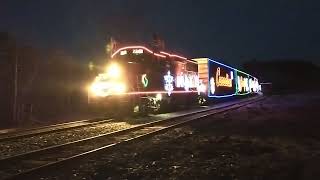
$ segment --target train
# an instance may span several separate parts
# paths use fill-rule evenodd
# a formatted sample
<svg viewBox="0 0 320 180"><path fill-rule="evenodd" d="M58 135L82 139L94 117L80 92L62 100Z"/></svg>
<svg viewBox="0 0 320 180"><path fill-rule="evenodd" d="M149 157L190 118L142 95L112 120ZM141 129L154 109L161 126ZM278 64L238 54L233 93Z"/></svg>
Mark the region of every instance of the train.
<svg viewBox="0 0 320 180"><path fill-rule="evenodd" d="M234 96L240 96L257 93L262 89L257 78L247 73L220 62L216 59L210 58L197 58L189 59L183 56L159 50L153 50L144 46L139 45L135 46L127 46L119 48L113 52L104 72L97 75L90 86L89 91L89 98L91 103L102 103L109 107L114 107L114 111L123 108L128 109L133 112L147 113L152 112L158 112L169 107L173 107L180 104L198 104L203 105L215 99L227 98Z"/></svg>

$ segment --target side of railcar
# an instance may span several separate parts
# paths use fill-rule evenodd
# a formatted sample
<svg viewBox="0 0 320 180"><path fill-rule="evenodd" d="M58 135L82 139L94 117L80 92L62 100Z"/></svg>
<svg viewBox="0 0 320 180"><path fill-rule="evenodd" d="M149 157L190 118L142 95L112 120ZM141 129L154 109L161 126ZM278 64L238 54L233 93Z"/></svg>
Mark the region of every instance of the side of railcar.
<svg viewBox="0 0 320 180"><path fill-rule="evenodd" d="M208 58L198 58L192 59L198 63L198 70L199 80L207 90L203 93L199 95L202 102L213 100L229 98L234 97L247 95L259 92L259 84L257 78L249 74L227 65L220 62L216 60Z"/></svg>
<svg viewBox="0 0 320 180"><path fill-rule="evenodd" d="M236 70L237 74L237 95L246 95L252 93L258 93L260 90L261 89L257 78L251 75L239 70Z"/></svg>

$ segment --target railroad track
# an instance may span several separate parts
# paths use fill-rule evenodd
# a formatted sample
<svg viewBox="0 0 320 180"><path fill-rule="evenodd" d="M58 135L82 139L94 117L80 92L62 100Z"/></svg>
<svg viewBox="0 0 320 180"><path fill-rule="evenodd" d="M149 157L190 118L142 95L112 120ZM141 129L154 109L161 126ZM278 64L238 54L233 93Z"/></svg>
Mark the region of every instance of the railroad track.
<svg viewBox="0 0 320 180"><path fill-rule="evenodd" d="M239 103L231 104L225 106L221 106L217 108L206 109L176 117L144 124L131 128L84 139L77 141L59 145L18 155L0 160L0 177L3 177L7 179L30 179L41 172L62 166L64 166L69 163L73 163L77 160L112 148L122 144L160 133L186 124L206 117L239 108L264 99L263 97L259 97Z"/></svg>
<svg viewBox="0 0 320 180"><path fill-rule="evenodd" d="M96 125L113 121L114 119L103 117L99 118L96 118L87 120L83 120L65 123L58 124L54 125L44 126L36 128L27 129L23 130L12 131L7 133L0 134L0 142L12 140L20 138L24 138L33 136L56 132L61 131L78 128L89 126Z"/></svg>

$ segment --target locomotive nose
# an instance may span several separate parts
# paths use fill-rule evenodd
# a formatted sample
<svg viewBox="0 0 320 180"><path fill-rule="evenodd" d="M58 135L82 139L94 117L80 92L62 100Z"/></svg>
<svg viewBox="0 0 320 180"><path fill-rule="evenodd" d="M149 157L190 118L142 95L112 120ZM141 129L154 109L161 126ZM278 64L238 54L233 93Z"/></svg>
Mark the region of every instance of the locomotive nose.
<svg viewBox="0 0 320 180"><path fill-rule="evenodd" d="M126 82L123 72L123 70L120 66L119 64L113 63L108 66L107 67L105 72L101 74L98 75L95 79L90 88L91 92L92 95L96 96L105 97L111 95L116 95L125 93L127 89Z"/></svg>

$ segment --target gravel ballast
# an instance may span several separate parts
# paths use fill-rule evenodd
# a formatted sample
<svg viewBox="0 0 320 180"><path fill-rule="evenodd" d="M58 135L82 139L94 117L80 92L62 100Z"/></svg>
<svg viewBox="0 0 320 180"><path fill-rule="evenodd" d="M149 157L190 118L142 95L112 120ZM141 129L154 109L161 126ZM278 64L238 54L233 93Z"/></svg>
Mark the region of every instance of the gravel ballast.
<svg viewBox="0 0 320 180"><path fill-rule="evenodd" d="M274 96L256 104L249 105L233 111L208 118L188 126L172 130L166 133L149 138L142 141L123 145L115 150L102 153L98 156L82 160L78 165L38 176L47 179L319 179L320 175L318 171L320 156L320 134L318 130L320 125L319 97L300 95L292 95L290 96Z"/></svg>

